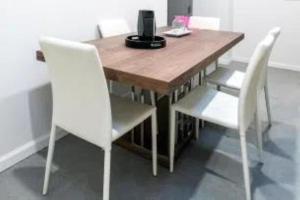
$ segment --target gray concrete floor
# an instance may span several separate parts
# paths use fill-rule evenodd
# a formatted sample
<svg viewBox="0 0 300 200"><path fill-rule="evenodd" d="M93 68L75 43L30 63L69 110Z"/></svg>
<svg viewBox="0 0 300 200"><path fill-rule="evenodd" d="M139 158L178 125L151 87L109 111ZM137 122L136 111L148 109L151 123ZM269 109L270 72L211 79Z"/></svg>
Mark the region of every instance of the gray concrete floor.
<svg viewBox="0 0 300 200"><path fill-rule="evenodd" d="M244 193L239 141L236 132L220 127L208 124L201 132L201 138L197 141L193 141L182 155L176 164L174 173L170 174L167 169L160 167L158 177L153 177L151 173L151 162L133 154L117 146L113 145L111 176L111 199L120 200L232 200L244 200ZM273 127L267 132L271 138L265 144L264 165L258 164L255 146L255 132L253 127L249 129L248 137L251 165L253 197L257 200L295 200L300 199L300 116L300 73L270 68L269 73L269 78L273 120ZM46 154L47 148L41 151L0 174L0 200L94 200L102 198L103 152L95 146L69 135L57 142L54 161L53 171L50 182L49 194L45 196L41 195Z"/></svg>

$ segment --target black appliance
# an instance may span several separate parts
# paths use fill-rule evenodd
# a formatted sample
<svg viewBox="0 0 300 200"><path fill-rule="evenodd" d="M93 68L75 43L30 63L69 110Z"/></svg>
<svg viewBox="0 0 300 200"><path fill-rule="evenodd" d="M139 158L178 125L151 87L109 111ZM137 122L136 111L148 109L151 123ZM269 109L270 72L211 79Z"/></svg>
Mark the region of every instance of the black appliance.
<svg viewBox="0 0 300 200"><path fill-rule="evenodd" d="M166 46L166 41L163 37L157 36L156 35L156 24L154 11L150 10L141 10L139 11L138 20L138 35L128 36L125 41L125 43L127 47L144 49L153 49L162 48Z"/></svg>
<svg viewBox="0 0 300 200"><path fill-rule="evenodd" d="M138 26L137 28L138 32L138 36L142 38L149 39L153 39L156 33L156 23L155 18L154 11L148 10L141 10L139 11L138 22Z"/></svg>

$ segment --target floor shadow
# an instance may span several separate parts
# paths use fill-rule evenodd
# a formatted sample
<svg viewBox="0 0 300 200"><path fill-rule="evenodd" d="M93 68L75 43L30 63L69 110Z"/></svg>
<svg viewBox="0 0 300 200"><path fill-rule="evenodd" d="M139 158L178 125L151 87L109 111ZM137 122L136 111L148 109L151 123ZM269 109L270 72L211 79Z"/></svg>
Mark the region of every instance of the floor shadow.
<svg viewBox="0 0 300 200"><path fill-rule="evenodd" d="M151 173L151 161L143 159L117 146L113 146L111 173L111 199L166 200L178 200L211 199L213 194L214 199L243 199L244 197L242 165L240 161L236 160L214 151L212 147L217 148L223 138L222 134L218 134L211 137L215 132L226 131L225 129L207 126L203 131L208 133L201 140L192 142L176 163L175 172L171 175L166 168L159 167L159 173L158 177L153 177ZM33 155L27 162L39 160L40 166L32 165L18 166L12 170L15 177L26 187L32 192L37 199L86 199L90 200L97 199L102 196L103 153L101 149L70 135L57 142L49 190L49 194L45 197L41 196L41 191L43 182L44 166L44 160L48 149L41 150L38 154ZM284 180L279 181L272 171L264 172L270 168L262 165L254 165L251 169L253 179L252 186L253 195L258 199L268 199L276 194L278 195L271 199L281 199L281 197L288 197L285 199L295 199L294 194L283 186ZM293 165L286 169L290 171L291 175L296 173ZM293 177L287 176L286 183L293 184ZM211 140L209 149L202 145ZM274 155L278 159L287 159L284 157ZM266 164L277 164L273 161ZM284 166L278 170L282 171Z"/></svg>
<svg viewBox="0 0 300 200"><path fill-rule="evenodd" d="M72 199L79 199L79 197L90 200L97 199L102 196L103 164L103 153L101 149L70 135L57 142L49 188L49 194L45 197L41 196L41 191L43 182L44 166L30 166L18 167L13 170L13 174L22 184L35 195L43 199ZM114 145L112 155L111 178L111 199L135 199L139 200L143 199L148 200L155 199L167 199L174 200L191 199L206 171L201 170L196 174L192 171L188 171L185 165L178 165L176 172L185 171L185 173L176 173L170 174L166 168L159 167L159 177L153 177L151 171L151 162L129 152L119 147ZM43 160L46 155L46 148L34 156ZM75 192L78 197L73 196Z"/></svg>
<svg viewBox="0 0 300 200"><path fill-rule="evenodd" d="M265 146L264 150L276 156L278 156L289 160L293 160L292 156L287 153L284 149L280 148L277 144L270 140L264 144ZM282 144L291 145L295 147L297 146L294 144L290 144L291 141L287 139L277 139L277 143L278 142Z"/></svg>
<svg viewBox="0 0 300 200"><path fill-rule="evenodd" d="M254 194L256 194L256 190L260 189L261 196L264 196L266 200L267 199L283 199L281 198L292 200L296 199L294 194L293 193L282 186L283 183L281 181L280 183L276 181L269 176L265 175L263 172L262 167L263 169L263 164L257 164L256 166L251 169L251 174L253 178L252 180L251 187L252 196L254 196ZM271 185L273 189L277 188L275 189L277 190L268 191L268 187L270 188ZM255 195L258 196L260 196L259 195Z"/></svg>

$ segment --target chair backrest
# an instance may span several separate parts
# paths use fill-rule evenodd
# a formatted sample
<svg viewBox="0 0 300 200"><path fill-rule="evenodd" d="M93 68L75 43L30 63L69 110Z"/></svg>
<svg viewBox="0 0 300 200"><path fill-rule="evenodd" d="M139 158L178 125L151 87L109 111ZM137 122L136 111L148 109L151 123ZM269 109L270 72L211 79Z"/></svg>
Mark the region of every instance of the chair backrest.
<svg viewBox="0 0 300 200"><path fill-rule="evenodd" d="M220 28L220 19L218 18L210 17L192 16L190 18L189 24L189 28L200 29L217 30L221 29Z"/></svg>
<svg viewBox="0 0 300 200"><path fill-rule="evenodd" d="M279 27L275 27L271 29L268 34L269 34L275 37L275 40L277 40L281 32L281 28Z"/></svg>
<svg viewBox="0 0 300 200"><path fill-rule="evenodd" d="M127 22L123 19L107 19L105 20L100 20L98 26L100 32L102 37L110 37L125 34L132 32L129 27Z"/></svg>
<svg viewBox="0 0 300 200"><path fill-rule="evenodd" d="M257 98L259 89L262 79L262 74L264 69L273 45L275 41L275 39L272 35L268 35L263 41L259 43L255 50L255 51L250 60L240 92L239 103L239 119L240 129L244 134L252 121L256 111L257 105Z"/></svg>
<svg viewBox="0 0 300 200"><path fill-rule="evenodd" d="M103 148L109 148L112 140L112 122L110 100L105 76L101 62L96 48L92 45L45 37L39 41L49 70L52 87L53 103L53 119L52 123L85 140Z"/></svg>
<svg viewBox="0 0 300 200"><path fill-rule="evenodd" d="M259 87L259 89L261 89L262 90L267 83L267 70L269 62L273 48L275 44L275 43L280 35L281 31L281 28L279 27L275 27L271 29L268 33L268 35L273 36L274 38L274 42L272 43L271 50L270 50L266 60L265 66L262 73L262 79L260 83L261 83Z"/></svg>

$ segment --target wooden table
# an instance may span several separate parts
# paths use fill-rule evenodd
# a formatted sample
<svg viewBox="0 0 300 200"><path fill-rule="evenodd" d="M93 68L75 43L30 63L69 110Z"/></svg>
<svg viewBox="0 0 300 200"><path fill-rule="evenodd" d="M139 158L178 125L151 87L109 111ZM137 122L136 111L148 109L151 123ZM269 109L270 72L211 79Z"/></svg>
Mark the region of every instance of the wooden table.
<svg viewBox="0 0 300 200"><path fill-rule="evenodd" d="M167 165L168 161L168 107L169 103L171 102L169 97L172 96L173 91L189 81L190 79L212 63L238 43L244 38L244 34L232 32L205 30L193 30L192 34L186 37L176 38L166 37L167 41L167 48L152 50L144 50L127 48L124 44L125 35L102 39L86 42L96 46L103 64L105 74L108 79L126 84L136 86L145 90L153 91L159 94L164 95L169 99L164 99L158 104L159 132L158 144L159 146L159 159L161 163ZM146 148L142 148L136 145L129 144L128 142L121 141L120 144L125 147L141 154L147 157L151 158L149 150L149 142L146 142ZM186 144L191 139L191 135L177 145L177 156ZM43 55L41 51L36 51L37 60L44 61ZM170 29L166 27L160 29L160 32Z"/></svg>

